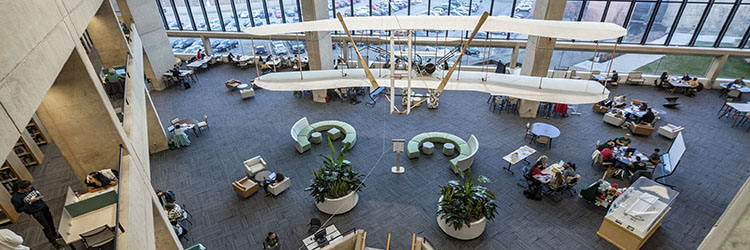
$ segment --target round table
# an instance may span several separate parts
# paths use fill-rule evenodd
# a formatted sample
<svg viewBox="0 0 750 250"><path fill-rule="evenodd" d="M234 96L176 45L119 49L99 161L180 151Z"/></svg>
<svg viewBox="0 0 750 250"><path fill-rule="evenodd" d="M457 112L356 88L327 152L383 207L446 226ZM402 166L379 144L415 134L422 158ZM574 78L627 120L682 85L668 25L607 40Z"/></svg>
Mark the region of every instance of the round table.
<svg viewBox="0 0 750 250"><path fill-rule="evenodd" d="M260 183L261 182L270 177L273 173L273 172L268 170L264 170L259 172L254 176L255 181Z"/></svg>
<svg viewBox="0 0 750 250"><path fill-rule="evenodd" d="M311 135L311 142L317 144L321 143L322 141L322 134L319 132L313 132Z"/></svg>
<svg viewBox="0 0 750 250"><path fill-rule="evenodd" d="M546 136L550 138L551 139L556 138L560 136L560 130L554 126L550 124L538 122L531 125L530 132L538 136Z"/></svg>
<svg viewBox="0 0 750 250"><path fill-rule="evenodd" d="M422 150L424 154L430 155L434 153L434 144L431 142L426 142L422 144Z"/></svg>
<svg viewBox="0 0 750 250"><path fill-rule="evenodd" d="M443 151L444 155L449 156L454 155L455 145L451 143L445 143L443 146Z"/></svg>

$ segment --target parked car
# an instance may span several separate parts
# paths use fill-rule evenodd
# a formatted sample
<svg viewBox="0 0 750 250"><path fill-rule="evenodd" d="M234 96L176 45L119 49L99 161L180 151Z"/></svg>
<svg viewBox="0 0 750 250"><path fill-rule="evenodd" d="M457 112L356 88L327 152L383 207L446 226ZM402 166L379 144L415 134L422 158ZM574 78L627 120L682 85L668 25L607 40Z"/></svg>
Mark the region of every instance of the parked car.
<svg viewBox="0 0 750 250"><path fill-rule="evenodd" d="M266 55L268 54L268 50L265 45L256 45L255 48L255 54L260 55Z"/></svg>
<svg viewBox="0 0 750 250"><path fill-rule="evenodd" d="M468 48L467 48L465 52L464 53L464 54L472 56L475 55L479 55L480 51L481 50L474 48L470 47Z"/></svg>
<svg viewBox="0 0 750 250"><path fill-rule="evenodd" d="M272 44L274 52L277 55L284 55L288 54L288 50L286 46L283 42L279 41L273 41Z"/></svg>
<svg viewBox="0 0 750 250"><path fill-rule="evenodd" d="M292 42L289 42L289 46L292 54L305 53L306 50L306 46L304 42L299 42L299 46L296 41Z"/></svg>
<svg viewBox="0 0 750 250"><path fill-rule="evenodd" d="M175 47L177 48L184 49L189 47L195 43L198 40L194 38L186 38L188 39L184 39L178 43ZM202 45L202 42L201 43Z"/></svg>

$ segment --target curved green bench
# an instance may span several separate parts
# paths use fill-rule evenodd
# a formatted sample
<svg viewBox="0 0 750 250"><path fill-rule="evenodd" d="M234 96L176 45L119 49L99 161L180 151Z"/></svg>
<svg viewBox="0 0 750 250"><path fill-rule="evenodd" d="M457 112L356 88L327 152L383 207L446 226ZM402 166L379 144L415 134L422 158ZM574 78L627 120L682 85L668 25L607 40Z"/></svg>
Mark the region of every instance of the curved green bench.
<svg viewBox="0 0 750 250"><path fill-rule="evenodd" d="M471 135L468 142L455 135L443 132L429 132L416 135L407 143L407 156L411 159L419 157L420 151L419 149L424 142L451 143L455 146L459 154L458 156L450 160L451 166L454 171L457 169L464 171L471 167L475 156L479 146L478 141L474 135Z"/></svg>
<svg viewBox="0 0 750 250"><path fill-rule="evenodd" d="M356 144L356 130L349 124L345 122L334 120L330 120L322 121L311 124L309 124L306 117L304 117L296 122L291 129L291 135L295 143L296 148L300 154L312 148L309 139L313 132L325 131L335 127L340 130L345 136L342 142L343 146L350 149Z"/></svg>

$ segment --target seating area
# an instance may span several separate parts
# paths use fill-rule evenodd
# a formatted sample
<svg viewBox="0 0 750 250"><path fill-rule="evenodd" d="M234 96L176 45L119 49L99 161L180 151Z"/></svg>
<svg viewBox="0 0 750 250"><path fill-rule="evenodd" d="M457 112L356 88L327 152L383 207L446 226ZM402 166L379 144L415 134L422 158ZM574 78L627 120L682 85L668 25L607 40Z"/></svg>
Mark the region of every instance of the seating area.
<svg viewBox="0 0 750 250"><path fill-rule="evenodd" d="M330 135L332 140L338 139L341 134L345 135L342 141L342 146L349 149L353 148L357 140L357 134L355 129L347 123L341 121L331 120L322 121L311 124L308 123L307 117L303 117L293 125L290 132L296 148L299 153L303 153L311 148L311 143L309 139L314 132L327 131L334 129L337 131Z"/></svg>
<svg viewBox="0 0 750 250"><path fill-rule="evenodd" d="M456 172L468 170L474 162L474 158L479 148L479 144L477 138L473 135L470 136L468 142L455 135L443 132L429 132L416 135L407 143L407 154L408 158L413 159L418 158L420 153L419 149L425 142L438 143L442 143L444 148L443 152L447 156L452 156L452 147L449 155L445 149L446 145L450 145L458 151L458 156L450 160L451 169Z"/></svg>

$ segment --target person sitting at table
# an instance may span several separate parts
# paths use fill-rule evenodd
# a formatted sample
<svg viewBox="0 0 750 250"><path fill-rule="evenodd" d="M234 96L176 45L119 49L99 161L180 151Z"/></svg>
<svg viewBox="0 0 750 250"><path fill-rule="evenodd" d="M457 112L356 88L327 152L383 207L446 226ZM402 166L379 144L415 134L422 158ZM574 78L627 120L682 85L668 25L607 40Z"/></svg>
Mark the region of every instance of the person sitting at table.
<svg viewBox="0 0 750 250"><path fill-rule="evenodd" d="M611 83L614 82L616 86L617 85L619 78L619 76L616 70L613 70L612 76L611 77L607 82Z"/></svg>
<svg viewBox="0 0 750 250"><path fill-rule="evenodd" d="M176 199L174 192L170 190L166 190L166 191L159 189L157 189L156 192L157 197L158 197L160 202L163 206L169 203L174 203Z"/></svg>
<svg viewBox="0 0 750 250"><path fill-rule="evenodd" d="M168 216L168 220L173 224L178 223L186 218L185 212L184 211L178 204L174 203L168 203L164 205L165 211L166 212Z"/></svg>
<svg viewBox="0 0 750 250"><path fill-rule="evenodd" d="M609 140L604 143L600 144L597 146L597 150L603 150L605 148L609 148L610 150L614 148L615 147L615 143L614 140Z"/></svg>
<svg viewBox="0 0 750 250"><path fill-rule="evenodd" d="M685 72L682 78L681 79L681 80L686 81L690 80L692 79L687 72Z"/></svg>
<svg viewBox="0 0 750 250"><path fill-rule="evenodd" d="M694 97L696 92L698 92L701 84L699 83L697 78L693 78L687 81L687 82L690 86L690 87L687 91L687 96L692 97Z"/></svg>
<svg viewBox="0 0 750 250"><path fill-rule="evenodd" d="M269 185L279 183L285 179L285 176L282 174L278 173L274 173L271 177L271 179L265 178L264 177L264 181L261 184L263 187L266 198L267 197L271 196L271 193L269 193L268 188Z"/></svg>
<svg viewBox="0 0 750 250"><path fill-rule="evenodd" d="M726 87L726 89L730 89L731 88L735 85L743 87L747 85L745 84L744 80L744 77L739 77L739 78L734 80L734 81L728 83Z"/></svg>
<svg viewBox="0 0 750 250"><path fill-rule="evenodd" d="M108 187L111 186L117 185L118 181L119 172L117 170L109 169L105 169L89 173L86 177L85 183L89 192L95 192Z"/></svg>
<svg viewBox="0 0 750 250"><path fill-rule="evenodd" d="M613 107L618 108L623 108L627 105L626 100L626 96L624 95L620 96L616 96L613 100Z"/></svg>
<svg viewBox="0 0 750 250"><path fill-rule="evenodd" d="M653 152L649 157L649 161L652 165L656 166L661 163L661 159L660 150L659 148L655 148Z"/></svg>
<svg viewBox="0 0 750 250"><path fill-rule="evenodd" d="M197 53L196 58L199 60L201 60L203 57L202 49L199 49Z"/></svg>
<svg viewBox="0 0 750 250"><path fill-rule="evenodd" d="M185 132L185 128L182 128L181 124L176 124L175 127L174 132L175 134L173 138L175 146L179 148L183 146L189 146L191 143L186 133Z"/></svg>
<svg viewBox="0 0 750 250"><path fill-rule="evenodd" d="M535 165L539 165L542 167L540 168L545 168L547 166L546 162L548 159L549 158L545 155L543 155L539 157L535 163Z"/></svg>
<svg viewBox="0 0 750 250"><path fill-rule="evenodd" d="M605 162L614 164L615 162L615 158L614 160L612 149L608 148L603 148L600 153L602 156L602 160L603 164Z"/></svg>
<svg viewBox="0 0 750 250"><path fill-rule="evenodd" d="M571 177L575 177L576 173L575 170L576 166L575 163L569 162L567 162L562 165L563 169L562 174L562 176L566 178Z"/></svg>
<svg viewBox="0 0 750 250"><path fill-rule="evenodd" d="M640 117L636 120L636 124L649 124L653 123L653 122L656 117L651 108L647 108L646 113Z"/></svg>
<svg viewBox="0 0 750 250"><path fill-rule="evenodd" d="M230 52L227 56L229 64L230 63L234 63L236 61L233 54Z"/></svg>
<svg viewBox="0 0 750 250"><path fill-rule="evenodd" d="M543 173L542 170L544 169L545 165L545 164L539 161L537 161L531 168L529 172L530 174L531 175L535 177L545 176L549 176L549 174Z"/></svg>
<svg viewBox="0 0 750 250"><path fill-rule="evenodd" d="M278 236L274 233L273 232L269 232L267 237L264 241L264 249L269 249L274 250L279 249L279 240Z"/></svg>
<svg viewBox="0 0 750 250"><path fill-rule="evenodd" d="M668 72L663 72L660 77L659 77L657 86L658 88L662 88L665 83L669 86L669 80L670 74L669 76Z"/></svg>
<svg viewBox="0 0 750 250"><path fill-rule="evenodd" d="M615 144L618 146L624 146L629 147L631 143L630 134L628 133L623 136L615 139Z"/></svg>
<svg viewBox="0 0 750 250"><path fill-rule="evenodd" d="M240 81L233 78L225 82L225 84L226 88L231 89L235 89L241 84L243 84Z"/></svg>
<svg viewBox="0 0 750 250"><path fill-rule="evenodd" d="M631 161L625 168L629 174L634 173L640 170L645 170L647 165L645 162L641 161L642 160L640 156L635 156L635 161ZM625 172L624 170L621 174L621 178L625 180Z"/></svg>

